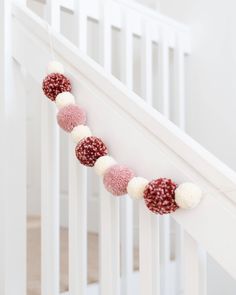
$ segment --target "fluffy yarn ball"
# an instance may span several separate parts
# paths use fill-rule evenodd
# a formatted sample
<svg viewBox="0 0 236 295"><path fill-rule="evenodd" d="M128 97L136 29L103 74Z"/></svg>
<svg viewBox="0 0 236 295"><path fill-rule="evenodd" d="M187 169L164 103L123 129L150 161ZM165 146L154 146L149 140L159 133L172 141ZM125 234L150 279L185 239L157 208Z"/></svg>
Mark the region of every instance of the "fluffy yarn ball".
<svg viewBox="0 0 236 295"><path fill-rule="evenodd" d="M108 154L108 150L106 146L101 139L93 136L91 136L85 138L78 143L75 150L76 156L80 162L82 164L86 166L93 167L95 163L99 157L104 156Z"/></svg>
<svg viewBox="0 0 236 295"><path fill-rule="evenodd" d="M68 105L60 109L57 115L57 120L60 127L67 132L71 132L75 126L82 124L84 124L86 121L86 114L84 110L79 107L75 105Z"/></svg>
<svg viewBox="0 0 236 295"><path fill-rule="evenodd" d="M55 101L56 98L59 93L66 92L70 92L72 88L69 79L64 76L63 74L57 73L53 73L46 76L46 77L43 81L42 90L43 88L44 93L50 100Z"/></svg>
<svg viewBox="0 0 236 295"><path fill-rule="evenodd" d="M75 127L74 127L71 133L72 138L75 143L77 143L83 139L92 135L91 131L89 127L85 125L79 125Z"/></svg>
<svg viewBox="0 0 236 295"><path fill-rule="evenodd" d="M64 74L64 68L62 64L60 62L56 61L52 61L48 64L47 73L49 74L53 73L57 73Z"/></svg>
<svg viewBox="0 0 236 295"><path fill-rule="evenodd" d="M200 188L196 185L194 183L186 182L187 183L183 183L178 186L175 192L175 200L178 205L180 208L189 209L196 207L199 203L202 197L202 192Z"/></svg>
<svg viewBox="0 0 236 295"><path fill-rule="evenodd" d="M148 184L145 189L144 194L144 198L146 205L151 212L162 214L167 214L175 211L178 207L178 206L175 201L175 190L177 186L171 179L161 178L159 178L148 183Z"/></svg>
<svg viewBox="0 0 236 295"><path fill-rule="evenodd" d="M57 95L55 100L56 104L59 109L67 105L71 104L75 104L75 100L74 95L69 92L62 92Z"/></svg>
<svg viewBox="0 0 236 295"><path fill-rule="evenodd" d="M103 182L106 189L112 194L116 196L120 196L126 194L127 192L127 186L130 180L130 179L134 177L134 172L130 169L127 167L120 165L114 165L107 170L106 171L104 175Z"/></svg>
<svg viewBox="0 0 236 295"><path fill-rule="evenodd" d="M106 170L110 168L112 166L116 164L116 162L112 157L108 156L103 156L99 158L96 162L94 166L96 174L100 176L103 176L105 174Z"/></svg>
<svg viewBox="0 0 236 295"><path fill-rule="evenodd" d="M130 197L136 199L142 198L144 193L144 191L148 183L148 180L142 177L133 177L129 182L127 187L127 191Z"/></svg>

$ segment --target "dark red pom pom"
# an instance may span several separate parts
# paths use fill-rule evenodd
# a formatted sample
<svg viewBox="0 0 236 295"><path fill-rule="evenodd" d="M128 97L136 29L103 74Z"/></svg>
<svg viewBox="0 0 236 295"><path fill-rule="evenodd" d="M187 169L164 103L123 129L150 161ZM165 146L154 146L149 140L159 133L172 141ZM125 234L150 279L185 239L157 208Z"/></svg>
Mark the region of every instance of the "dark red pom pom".
<svg viewBox="0 0 236 295"><path fill-rule="evenodd" d="M91 136L85 138L78 143L75 150L76 156L80 162L82 164L86 166L92 167L95 163L98 158L102 156L104 156L108 154L108 150L107 148L101 139L93 136Z"/></svg>
<svg viewBox="0 0 236 295"><path fill-rule="evenodd" d="M43 81L43 85L42 88L44 92L44 93L50 100L55 101L56 97L59 93L66 92L70 92L72 88L69 79L64 76L64 75L57 73L51 73L53 74L49 74Z"/></svg>
<svg viewBox="0 0 236 295"><path fill-rule="evenodd" d="M146 205L151 212L162 214L167 214L175 211L178 207L178 206L175 201L175 190L178 186L170 179L162 178L151 181L146 187L144 193L144 198Z"/></svg>

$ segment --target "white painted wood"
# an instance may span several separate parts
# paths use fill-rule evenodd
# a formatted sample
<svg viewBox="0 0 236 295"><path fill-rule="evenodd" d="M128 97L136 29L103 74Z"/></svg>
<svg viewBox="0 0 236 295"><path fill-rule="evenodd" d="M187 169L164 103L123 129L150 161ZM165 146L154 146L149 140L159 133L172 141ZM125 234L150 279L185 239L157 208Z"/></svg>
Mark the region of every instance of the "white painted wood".
<svg viewBox="0 0 236 295"><path fill-rule="evenodd" d="M42 294L47 295L59 295L59 201L59 145L59 131L56 122L56 108L46 97L42 96L41 123L41 286Z"/></svg>
<svg viewBox="0 0 236 295"><path fill-rule="evenodd" d="M0 130L2 138L0 151L1 153L0 159L2 164L0 174L0 187L1 191L0 198L0 232L1 236L0 255L0 293L11 295L15 294L26 295L26 148L25 105L26 101L24 79L21 66L17 62L12 59L11 9L11 2L7 1L1 1L0 6L0 60L1 64L0 75L0 92L1 96L0 103ZM17 1L23 6L25 1ZM16 150L16 141L17 143L17 153Z"/></svg>
<svg viewBox="0 0 236 295"><path fill-rule="evenodd" d="M121 199L121 263L121 295L128 295L133 293L133 289L134 287L132 283L133 267L133 203L131 199L127 195ZM129 17L124 11L123 18L123 24L121 34L122 34L121 59L121 78L124 84L132 91L133 79L133 45L132 34L130 30Z"/></svg>
<svg viewBox="0 0 236 295"><path fill-rule="evenodd" d="M191 236L185 233L184 238L184 289L184 294L200 295L199 288L199 269L198 252L198 248L197 243L193 240Z"/></svg>
<svg viewBox="0 0 236 295"><path fill-rule="evenodd" d="M136 171L149 179L156 177L156 168L160 175L167 175L178 182L187 181L194 181L203 188L205 192L203 200L199 206L193 210L178 210L172 215L175 220L182 225L184 230L189 233L197 240L217 262L234 277L236 277L236 270L234 262L236 258L235 253L236 241L232 235L236 221L235 210L235 194L229 191L223 193L217 188L234 188L236 184L236 177L235 173L159 113L151 108L135 94L127 90L119 81L107 74L93 61L82 54L69 42L61 36L54 34L54 44L55 50L68 70L73 81L80 81L79 89L75 90L75 96L78 92L82 93L80 102L89 112L89 122L94 134L100 134L108 144L114 157L121 159ZM40 84L44 73L44 66L47 62L49 54L49 48L46 33L46 26L39 18L29 12L14 5L13 34L13 54L15 59L20 62ZM129 149L120 149L120 144L129 140ZM34 59L29 53L34 52L40 58ZM19 45L24 43L24 51ZM223 252L222 249L227 249L227 253ZM137 148L137 142L142 144ZM143 150L145 150L146 157L144 157ZM29 36L32 42L28 42ZM109 121L109 128L106 127ZM211 218L208 217L211 211Z"/></svg>
<svg viewBox="0 0 236 295"><path fill-rule="evenodd" d="M86 0L77 0L79 1L74 1L74 13L75 31L77 32L76 45L78 45L79 49L84 52L86 53L87 51L87 16L85 7L86 3Z"/></svg>
<svg viewBox="0 0 236 295"><path fill-rule="evenodd" d="M139 209L139 244L140 282L140 295L150 294L151 295L156 295L161 294L160 291L160 250L159 245L160 241L159 232L159 217L150 213L150 212L146 207L144 200L140 200Z"/></svg>
<svg viewBox="0 0 236 295"><path fill-rule="evenodd" d="M105 190L101 180L100 197L100 220L99 243L99 262L100 271L99 269L100 277L99 281L100 283L100 294L103 295L111 295L109 294L120 295L120 241L119 234L120 230L119 225L119 198L114 197Z"/></svg>
<svg viewBox="0 0 236 295"><path fill-rule="evenodd" d="M112 47L111 38L111 21L110 17L111 11L111 0L101 0L100 3L100 16L99 20L100 34L100 49L99 47L100 53L100 62L103 66L105 70L109 73L111 72L111 64L112 60L111 56L112 52L111 47Z"/></svg>
<svg viewBox="0 0 236 295"><path fill-rule="evenodd" d="M60 4L58 0L46 0L45 11L45 18L47 21L52 27L52 28L58 32L60 32Z"/></svg>
<svg viewBox="0 0 236 295"><path fill-rule="evenodd" d="M86 294L87 284L87 168L83 167L79 163L75 156L75 152L74 151L75 147L70 137L69 146L69 291L71 295L78 295L76 294L84 295Z"/></svg>
<svg viewBox="0 0 236 295"><path fill-rule="evenodd" d="M121 267L122 265L121 272L121 295L127 295L132 294L133 290L132 282L131 278L133 273L133 204L131 199L126 194L121 200Z"/></svg>
<svg viewBox="0 0 236 295"><path fill-rule="evenodd" d="M123 11L131 15L130 22L132 25L132 33L140 37L142 34L142 24L144 19L155 23L155 28L161 27L165 32L167 38L170 46L175 46L175 36L174 32L177 30L179 32L183 35L183 47L186 53L190 51L190 38L189 31L188 27L179 23L168 17L164 16L152 9L150 9L133 1L133 2L125 0L120 0L116 1L111 1L111 13L109 17L112 25L113 26L118 29L122 29L123 19ZM86 0L85 7L86 13L88 17L93 19L99 21L100 17L101 7L101 0ZM61 5L73 11L74 5L72 0L61 0ZM158 38L154 29L152 35L153 41L158 41Z"/></svg>
<svg viewBox="0 0 236 295"><path fill-rule="evenodd" d="M132 90L133 88L133 36L129 19L130 17L127 13L123 11L122 23L123 23L121 30L122 37L121 56L121 61L122 65L121 69L122 73L121 75L121 79L128 89Z"/></svg>
<svg viewBox="0 0 236 295"><path fill-rule="evenodd" d="M174 122L182 129L186 128L185 127L185 61L184 52L181 46L181 43L179 39L177 39L177 45L175 50L174 51L174 103L175 112L174 117Z"/></svg>
<svg viewBox="0 0 236 295"><path fill-rule="evenodd" d="M151 27L146 24L143 24L142 44L141 61L141 68L142 74L141 78L142 86L142 95L146 102L150 105L152 105L153 101L152 86L153 79L152 74L152 41L150 35L150 29Z"/></svg>

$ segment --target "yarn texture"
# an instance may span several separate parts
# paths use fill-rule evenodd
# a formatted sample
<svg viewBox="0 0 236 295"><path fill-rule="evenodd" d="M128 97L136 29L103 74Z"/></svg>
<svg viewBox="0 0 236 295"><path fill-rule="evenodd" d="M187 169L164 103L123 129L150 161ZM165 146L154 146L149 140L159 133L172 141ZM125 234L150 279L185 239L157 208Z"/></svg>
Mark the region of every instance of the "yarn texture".
<svg viewBox="0 0 236 295"><path fill-rule="evenodd" d="M55 100L56 104L59 109L67 105L71 104L75 104L75 99L73 95L69 92L62 92L57 95Z"/></svg>
<svg viewBox="0 0 236 295"><path fill-rule="evenodd" d="M63 130L67 132L71 132L75 126L82 124L84 124L86 121L86 114L84 110L79 107L75 105L68 105L60 109L57 115L57 121L59 125Z"/></svg>
<svg viewBox="0 0 236 295"><path fill-rule="evenodd" d="M134 177L134 172L129 168L125 166L120 165L116 164L118 165L114 165L107 170L104 175L103 182L106 189L112 194L116 196L120 196L126 194L127 192L127 186L130 180L130 179Z"/></svg>
<svg viewBox="0 0 236 295"><path fill-rule="evenodd" d="M46 76L47 77L43 80L43 84L42 88L44 92L44 93L50 100L55 101L56 98L59 93L66 92L70 92L72 88L71 84L68 78L66 78L63 74L57 73L53 73Z"/></svg>
<svg viewBox="0 0 236 295"><path fill-rule="evenodd" d="M112 157L108 156L103 156L99 158L98 159L95 164L94 169L95 167L95 171L97 175L102 176L105 174L106 170L110 168L112 166L116 164L116 162Z"/></svg>
<svg viewBox="0 0 236 295"><path fill-rule="evenodd" d="M146 205L151 212L161 214L167 214L175 211L178 207L178 206L175 201L175 190L177 186L171 179L161 178L159 178L148 183L148 184L145 189L144 194L144 198Z"/></svg>
<svg viewBox="0 0 236 295"><path fill-rule="evenodd" d="M77 143L83 139L92 135L91 131L89 127L85 125L79 125L75 127L74 127L71 133L71 135L73 139L74 142Z"/></svg>
<svg viewBox="0 0 236 295"><path fill-rule="evenodd" d="M200 188L196 185L194 183L186 182L187 183L183 183L178 186L175 192L175 200L179 207L185 209L189 209L193 208L197 206L201 200L202 196L202 192Z"/></svg>
<svg viewBox="0 0 236 295"><path fill-rule="evenodd" d="M99 158L108 154L108 150L106 146L101 139L94 136L90 136L85 138L78 143L75 150L76 156L80 162L82 164L86 166L93 167L98 158Z"/></svg>
<svg viewBox="0 0 236 295"><path fill-rule="evenodd" d="M60 62L56 61L52 61L48 64L47 73L49 74L53 73L57 73L64 74L64 68L62 64Z"/></svg>
<svg viewBox="0 0 236 295"><path fill-rule="evenodd" d="M148 180L142 177L133 177L129 182L127 187L127 191L130 197L135 199L139 199L143 197L144 191L148 183Z"/></svg>

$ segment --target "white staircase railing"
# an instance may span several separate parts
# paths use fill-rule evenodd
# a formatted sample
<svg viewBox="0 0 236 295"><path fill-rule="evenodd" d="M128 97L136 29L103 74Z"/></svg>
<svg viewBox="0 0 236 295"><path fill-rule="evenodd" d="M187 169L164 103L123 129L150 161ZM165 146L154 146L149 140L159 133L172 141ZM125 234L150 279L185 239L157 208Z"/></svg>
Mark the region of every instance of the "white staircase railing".
<svg viewBox="0 0 236 295"><path fill-rule="evenodd" d="M173 264L170 259L169 238L170 220L147 213L141 200L139 206L139 275L133 273L133 217L133 205L129 199L120 201L100 189L97 203L100 207L99 221L100 225L100 277L98 285L87 285L87 188L91 186L91 176L73 160L73 145L69 143L69 233L69 295L98 294L98 289L102 295L118 294L163 295L172 294L201 295L206 294L206 275L205 254L198 250L200 245L225 269L236 278L235 252L236 240L232 235L236 218L234 189L236 182L236 175L165 118L153 109L152 105L184 129L184 57L189 51L189 32L185 27L137 5L116 1L100 5L98 1L78 1L60 5L74 11L76 24L74 28L75 46L60 35L60 8L57 1L48 1L44 9L53 28L50 33L46 23L22 6L13 5L12 16L8 1L4 2L0 15L6 16L10 26L1 30L0 41L11 46L12 50L5 49L0 55L4 65L1 74L9 80L1 79L2 96L7 106L1 109L1 130L6 136L6 144L1 147L1 159L5 164L6 174L1 176L1 181L7 177L8 183L2 183L1 214L0 232L4 236L1 255L0 291L5 295L26 294L26 185L25 172L26 166L25 128L25 105L31 99L42 99L41 120L41 176L42 262L42 295L59 295L59 208L60 204L59 179L60 166L59 145L60 134L57 130L53 108L44 97L30 98L24 93L29 87L29 76L40 86L47 62L51 59L51 43L56 58L63 63L74 87L74 93L80 104L88 110L91 128L95 133L104 138L116 158L134 168L136 172L150 179L160 174L169 176L180 182L190 180L199 184L205 191L203 202L194 210L186 212L181 210L171 215L179 227L177 231L182 238L176 244L175 283L172 275L169 283ZM98 21L100 29L99 60L105 71L87 56L87 27L88 17ZM120 82L112 76L112 26L121 31L121 67ZM139 36L141 43L141 94L146 103L133 93L135 77L133 69L134 57L134 35ZM170 80L170 48L174 57L173 69L174 83ZM158 43L158 68L154 63L152 50ZM176 106L171 112L172 102L170 92L171 85ZM158 82L159 94L155 96L152 85ZM119 148L122 141L130 141L129 147ZM154 81L152 67L158 70L158 79ZM16 95L12 95L11 88L16 89ZM218 188L224 188L224 194Z"/></svg>

